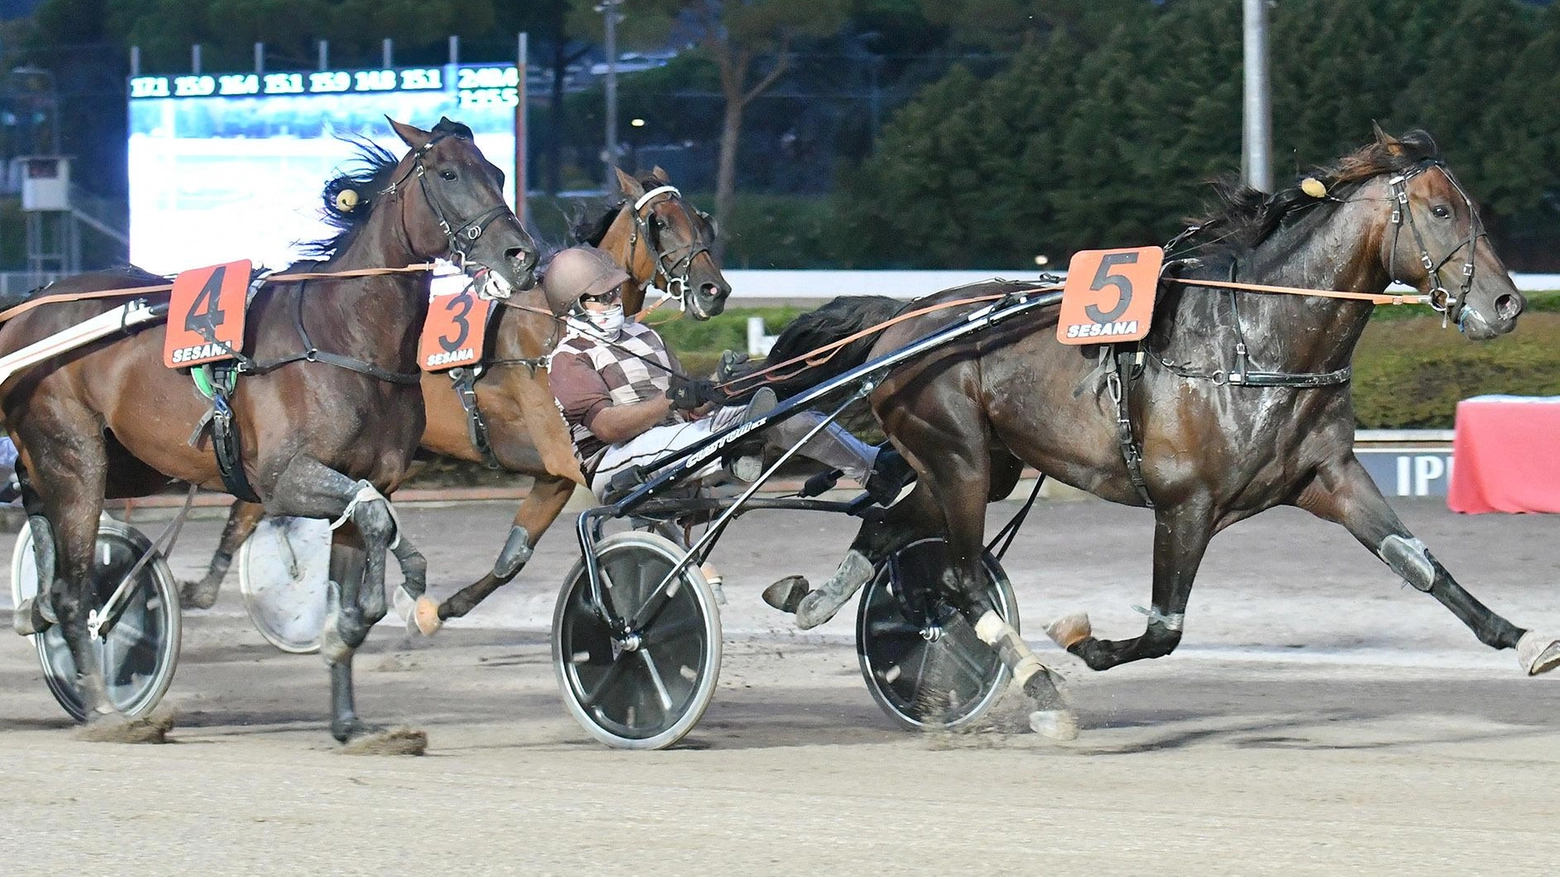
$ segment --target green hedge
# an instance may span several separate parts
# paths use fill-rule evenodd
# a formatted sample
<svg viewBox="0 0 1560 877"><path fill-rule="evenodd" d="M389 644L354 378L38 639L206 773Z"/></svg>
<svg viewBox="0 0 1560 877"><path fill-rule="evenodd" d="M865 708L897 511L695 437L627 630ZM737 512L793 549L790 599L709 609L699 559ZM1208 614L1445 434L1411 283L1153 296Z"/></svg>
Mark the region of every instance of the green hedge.
<svg viewBox="0 0 1560 877"><path fill-rule="evenodd" d="M1458 400L1481 394L1560 395L1560 313L1555 312L1560 296L1535 297L1535 308L1520 319L1517 330L1505 337L1478 343L1466 341L1454 328L1442 329L1439 317L1420 315L1374 320L1362 338L1355 357L1354 395L1357 421L1362 428L1451 428Z"/></svg>

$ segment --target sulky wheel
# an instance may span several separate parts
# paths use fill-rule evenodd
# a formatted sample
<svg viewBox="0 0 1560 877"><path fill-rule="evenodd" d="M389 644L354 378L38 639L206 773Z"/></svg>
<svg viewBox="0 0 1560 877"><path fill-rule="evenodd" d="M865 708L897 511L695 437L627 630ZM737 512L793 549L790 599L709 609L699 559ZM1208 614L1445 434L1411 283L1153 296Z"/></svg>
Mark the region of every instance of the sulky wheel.
<svg viewBox="0 0 1560 877"><path fill-rule="evenodd" d="M260 523L239 550L240 588L246 610L257 631L276 648L289 653L312 653L318 651L324 624L332 537L328 522L315 518L267 517Z"/></svg>
<svg viewBox="0 0 1560 877"><path fill-rule="evenodd" d="M597 546L604 595L620 618L647 617L647 623L619 638L594 612L589 581L582 561L576 564L567 578L556 607L553 625L553 657L561 692L572 715L592 736L612 747L632 749L661 749L676 743L699 721L714 693L721 659L721 627L714 594L696 565L684 570L661 595L655 594L658 585L686 552L662 536L641 532L623 532L604 538Z"/></svg>
<svg viewBox="0 0 1560 877"><path fill-rule="evenodd" d="M117 710L130 717L145 715L158 704L174 677L181 644L181 620L176 583L160 553L139 571L127 606L104 640L92 639L107 684L109 699ZM92 572L98 608L110 598L122 579L152 545L137 529L104 517L99 527ZM57 701L77 721L87 717L76 686L76 664L59 625L32 636L49 689ZM39 592L31 526L24 526L15 544L11 568L12 596L16 604Z"/></svg>
<svg viewBox="0 0 1560 877"><path fill-rule="evenodd" d="M1010 678L996 651L978 639L971 625L945 598L938 581L947 565L946 543L941 537L918 540L890 556L863 590L858 610L857 643L860 668L872 696L890 717L903 726L915 730L958 729L979 720L1001 696ZM1019 620L1013 588L995 558L987 551L982 558L988 596L998 613L1017 628Z"/></svg>

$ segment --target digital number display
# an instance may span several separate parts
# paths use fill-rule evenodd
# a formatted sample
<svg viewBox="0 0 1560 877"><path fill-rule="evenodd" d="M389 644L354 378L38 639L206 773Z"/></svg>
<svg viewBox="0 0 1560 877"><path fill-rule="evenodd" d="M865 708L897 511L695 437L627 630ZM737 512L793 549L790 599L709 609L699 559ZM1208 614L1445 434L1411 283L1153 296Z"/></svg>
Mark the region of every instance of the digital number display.
<svg viewBox="0 0 1560 877"><path fill-rule="evenodd" d="M174 78L174 95L180 97L205 97L214 94L216 89L216 81L214 77L208 76L182 76Z"/></svg>
<svg viewBox="0 0 1560 877"><path fill-rule="evenodd" d="M132 100L159 98L199 98L215 96L299 95L417 91L453 91L461 106L514 106L519 102L517 67L510 65L325 71L298 73L233 74L133 77L129 82L129 96Z"/></svg>
<svg viewBox="0 0 1560 877"><path fill-rule="evenodd" d="M259 93L259 75L252 74L240 75L224 75L219 77L219 94L224 96L231 95L253 95Z"/></svg>

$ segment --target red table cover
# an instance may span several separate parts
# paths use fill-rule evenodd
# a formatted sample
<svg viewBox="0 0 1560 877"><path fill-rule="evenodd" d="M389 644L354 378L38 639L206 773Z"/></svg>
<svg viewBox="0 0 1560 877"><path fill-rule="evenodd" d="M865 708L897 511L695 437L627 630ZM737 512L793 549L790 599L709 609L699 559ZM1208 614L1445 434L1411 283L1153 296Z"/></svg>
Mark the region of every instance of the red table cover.
<svg viewBox="0 0 1560 877"><path fill-rule="evenodd" d="M1448 506L1453 511L1465 513L1508 512L1560 512L1560 397L1480 396L1461 401L1456 409L1452 472L1448 493Z"/></svg>

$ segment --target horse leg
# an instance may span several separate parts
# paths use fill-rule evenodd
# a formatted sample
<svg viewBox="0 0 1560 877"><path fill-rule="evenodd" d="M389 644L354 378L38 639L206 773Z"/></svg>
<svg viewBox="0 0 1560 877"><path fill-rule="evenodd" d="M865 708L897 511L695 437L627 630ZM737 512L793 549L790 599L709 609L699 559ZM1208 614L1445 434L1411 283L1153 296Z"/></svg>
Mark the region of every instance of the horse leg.
<svg viewBox="0 0 1560 877"><path fill-rule="evenodd" d="M331 701L331 733L338 741L344 742L364 730L356 715L352 667L356 646L362 643L361 637L350 648L345 646L338 628L344 626L366 638L368 624L364 624L358 586L342 583L362 583L365 571L364 540L354 524L348 522L333 533L329 567L326 623L322 637L322 655L326 652L325 639L329 637L331 657L327 657L332 682Z"/></svg>
<svg viewBox="0 0 1560 877"><path fill-rule="evenodd" d="M33 471L28 473L29 517L37 547L35 557L38 563L40 607L51 604L76 666L76 687L91 724L119 715L109 699L98 653L89 630L89 619L98 602L93 573L95 548L106 478L106 452L101 427L89 411L59 412L60 421L50 424L50 435L69 438L31 443ZM33 616L33 607L18 607L18 615Z"/></svg>
<svg viewBox="0 0 1560 877"><path fill-rule="evenodd" d="M1357 458L1350 455L1344 462L1322 468L1295 504L1323 519L1340 523L1359 541L1416 590L1429 593L1464 623L1482 643L1497 649L1516 648L1519 662L1528 675L1536 675L1560 667L1560 638L1519 628L1481 603L1454 580L1450 573L1431 555L1427 547L1402 524Z"/></svg>
<svg viewBox="0 0 1560 877"><path fill-rule="evenodd" d="M936 532L938 519L935 504L929 491L918 485L913 493L903 501L887 511L880 521L865 520L836 572L819 588L814 591L805 577L796 575L779 580L764 590L762 598L770 606L796 615L797 626L804 631L828 622L873 576L879 564L893 552L917 539Z"/></svg>
<svg viewBox="0 0 1560 877"><path fill-rule="evenodd" d="M513 579L523 568L531 556L535 544L558 516L574 492L575 482L568 478L546 476L537 478L530 492L520 506L513 520L511 533L491 571L478 581L464 588L440 604L425 596L417 600L416 621L419 630L426 635L434 634L448 618L461 618L500 587Z"/></svg>
<svg viewBox="0 0 1560 877"><path fill-rule="evenodd" d="M182 609L209 609L215 603L223 580L239 547L248 539L263 518L266 511L262 505L241 500L234 500L218 546L211 560L206 575L200 580L180 583L180 604Z"/></svg>
<svg viewBox="0 0 1560 877"><path fill-rule="evenodd" d="M1214 531L1214 515L1211 502L1200 498L1156 508L1153 565L1152 609L1147 612L1148 620L1144 634L1136 638L1116 641L1095 639L1086 614L1079 613L1053 621L1047 628L1048 635L1066 650L1081 658L1091 669L1100 670L1137 660L1162 657L1171 653L1181 640L1185 613L1196 574Z"/></svg>
<svg viewBox="0 0 1560 877"><path fill-rule="evenodd" d="M27 636L43 632L59 622L53 603L53 584L56 579L56 542L42 499L32 485L25 467L18 461L16 472L22 491L22 500L32 538L38 593L34 596L23 600L13 613L13 628L18 635Z"/></svg>
<svg viewBox="0 0 1560 877"><path fill-rule="evenodd" d="M1009 454L1000 454L997 467L985 435L965 435L941 444L952 451L922 456L918 461L925 466L925 477L945 518L949 565L943 575L943 585L980 640L993 648L1025 695L1037 706L1029 718L1033 730L1060 741L1074 739L1078 732L1076 714L1068 707L1060 686L1061 677L1043 664L1010 621L1003 619L989 597L982 562L986 513L995 474L1001 486L1011 490L1013 462Z"/></svg>
<svg viewBox="0 0 1560 877"><path fill-rule="evenodd" d="M328 609L321 637L321 655L332 670L332 735L341 742L373 730L362 725L356 717L352 681L352 658L373 625L387 612L384 590L386 555L397 528L388 500L367 482L355 481L317 461L301 456L288 463L266 508L270 513L338 520L351 524L356 531L338 532L332 541L332 579L328 591Z"/></svg>

